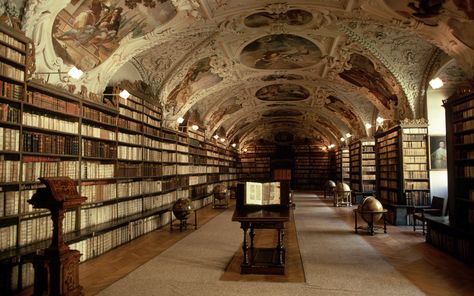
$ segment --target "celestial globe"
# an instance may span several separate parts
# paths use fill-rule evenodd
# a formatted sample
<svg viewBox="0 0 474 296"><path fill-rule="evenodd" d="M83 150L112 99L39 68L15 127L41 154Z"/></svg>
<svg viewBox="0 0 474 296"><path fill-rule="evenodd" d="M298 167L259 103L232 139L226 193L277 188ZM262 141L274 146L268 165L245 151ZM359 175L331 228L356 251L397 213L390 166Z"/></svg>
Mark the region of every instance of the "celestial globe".
<svg viewBox="0 0 474 296"><path fill-rule="evenodd" d="M382 218L383 213L371 214L365 212L378 212L379 212L383 211L383 207L379 200L378 200L373 196L367 196L358 207L359 212L364 212L364 213L359 214L365 222L370 223L375 223Z"/></svg>
<svg viewBox="0 0 474 296"><path fill-rule="evenodd" d="M177 219L182 220L186 219L193 209L191 200L187 198L179 198L174 204L172 208L173 213Z"/></svg>
<svg viewBox="0 0 474 296"><path fill-rule="evenodd" d="M351 190L348 184L339 182L336 186L336 191L339 192L350 192Z"/></svg>
<svg viewBox="0 0 474 296"><path fill-rule="evenodd" d="M213 188L213 192L215 199L220 200L222 200L226 198L228 190L226 186L222 185L217 185Z"/></svg>
<svg viewBox="0 0 474 296"><path fill-rule="evenodd" d="M330 180L329 179L326 183L326 188L330 189L334 189L336 187L336 183L334 181Z"/></svg>

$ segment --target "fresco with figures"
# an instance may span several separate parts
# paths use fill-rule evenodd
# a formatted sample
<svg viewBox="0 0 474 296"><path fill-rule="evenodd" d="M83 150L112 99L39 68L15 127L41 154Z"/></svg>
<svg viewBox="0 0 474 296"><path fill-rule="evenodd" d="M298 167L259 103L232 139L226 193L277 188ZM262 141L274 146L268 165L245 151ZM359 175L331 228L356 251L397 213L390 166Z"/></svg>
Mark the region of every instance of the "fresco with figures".
<svg viewBox="0 0 474 296"><path fill-rule="evenodd" d="M256 93L256 97L261 100L266 101L298 101L303 100L308 98L310 94L308 90L301 86L296 84L272 84L259 89Z"/></svg>
<svg viewBox="0 0 474 296"><path fill-rule="evenodd" d="M206 89L219 83L222 79L221 77L211 71L211 56L198 61L189 68L184 77L172 90L168 95L165 106L167 111L173 112L174 115L183 107L186 102L196 91Z"/></svg>
<svg viewBox="0 0 474 296"><path fill-rule="evenodd" d="M302 116L303 114L303 113L297 110L280 109L278 110L269 110L263 113L262 116L267 117L289 117Z"/></svg>
<svg viewBox="0 0 474 296"><path fill-rule="evenodd" d="M386 4L401 15L407 18L413 18L429 26L438 26L442 21L446 23L452 31L452 34L467 46L474 50L474 0L462 0L450 1L438 0L434 1L422 0L415 1L407 0L385 0Z"/></svg>
<svg viewBox="0 0 474 296"><path fill-rule="evenodd" d="M257 28L269 26L273 24L279 24L277 23L286 24L292 26L299 26L304 25L312 21L312 14L306 11L298 9L293 9L285 12L277 13L265 12L261 12L250 15L245 18L244 22L247 27Z"/></svg>
<svg viewBox="0 0 474 296"><path fill-rule="evenodd" d="M392 88L385 80L381 74L377 72L371 60L359 54L352 54L349 63L352 69L346 70L339 74L341 78L359 87L366 87L377 99L382 104L388 109L390 109L392 104L398 105L398 98L393 94L394 92Z"/></svg>
<svg viewBox="0 0 474 296"><path fill-rule="evenodd" d="M322 54L321 50L312 42L307 39L298 36L286 34L277 34L275 35L268 35L260 38L252 42L245 46L240 55L241 63L249 67L259 69L297 69L311 66L316 64L321 60Z"/></svg>
<svg viewBox="0 0 474 296"><path fill-rule="evenodd" d="M118 48L122 39L130 34L132 38L138 38L162 25L172 19L177 14L171 0L147 1L137 1L119 0L115 1L105 0L72 0L68 6L59 12L55 20L52 33L55 52L66 64L75 65L79 68L86 71L98 66Z"/></svg>

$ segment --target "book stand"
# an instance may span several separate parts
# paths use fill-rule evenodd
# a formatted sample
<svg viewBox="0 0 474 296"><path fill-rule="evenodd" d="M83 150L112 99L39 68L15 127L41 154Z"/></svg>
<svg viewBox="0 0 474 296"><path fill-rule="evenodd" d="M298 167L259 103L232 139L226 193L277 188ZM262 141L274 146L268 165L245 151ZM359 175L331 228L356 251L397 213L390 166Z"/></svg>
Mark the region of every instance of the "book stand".
<svg viewBox="0 0 474 296"><path fill-rule="evenodd" d="M70 250L68 246L64 243L63 232L63 221L66 210L74 208L83 203L87 199L78 195L75 182L71 179L67 177L55 177L51 178L39 178L42 183L46 185L46 188L39 188L33 196L28 202L35 208L45 208L51 211L51 218L53 222L53 232L51 244L42 254L35 255L33 266L35 271L34 280L34 295L53 295L70 296L83 295L82 286L79 285L79 264L81 253L76 250Z"/></svg>

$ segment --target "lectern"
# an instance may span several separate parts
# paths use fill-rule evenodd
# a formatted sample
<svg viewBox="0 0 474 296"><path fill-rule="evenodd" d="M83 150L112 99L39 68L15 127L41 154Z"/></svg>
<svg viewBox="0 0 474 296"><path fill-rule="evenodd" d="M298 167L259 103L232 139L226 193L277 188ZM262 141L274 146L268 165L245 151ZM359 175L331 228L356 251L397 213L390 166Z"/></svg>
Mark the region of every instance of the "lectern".
<svg viewBox="0 0 474 296"><path fill-rule="evenodd" d="M50 178L38 178L42 183L46 185L45 189L40 187L28 202L35 208L44 208L51 211L51 218L53 222L53 232L51 244L44 252L35 256L33 265L35 270L34 281L34 295L53 295L70 296L83 295L82 288L79 284L79 272L80 252L76 250L70 250L68 246L64 243L63 232L63 221L66 210L74 208L83 203L87 198L81 197L77 191L75 182L71 179L67 177L52 177Z"/></svg>
<svg viewBox="0 0 474 296"><path fill-rule="evenodd" d="M232 220L240 222L243 233L243 241L242 245L243 257L241 265L241 274L279 274L281 275L285 273L285 257L284 234L285 223L289 221L289 210L290 206L289 197L289 181L283 181L281 182L263 183L247 182L244 184L239 184L237 188L236 207ZM255 247L254 243L255 229L276 229L277 235L277 243L275 247ZM251 240L248 245L248 235Z"/></svg>

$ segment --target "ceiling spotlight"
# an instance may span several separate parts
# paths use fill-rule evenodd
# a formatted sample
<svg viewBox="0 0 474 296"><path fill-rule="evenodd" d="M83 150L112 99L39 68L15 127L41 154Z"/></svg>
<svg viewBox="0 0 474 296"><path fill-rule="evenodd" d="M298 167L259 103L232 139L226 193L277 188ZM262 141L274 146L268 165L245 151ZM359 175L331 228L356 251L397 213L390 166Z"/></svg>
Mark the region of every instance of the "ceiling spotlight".
<svg viewBox="0 0 474 296"><path fill-rule="evenodd" d="M217 140L218 138L219 140L219 136L217 134L212 137Z"/></svg>
<svg viewBox="0 0 474 296"><path fill-rule="evenodd" d="M236 147L236 143L233 143L231 146L235 148Z"/></svg>
<svg viewBox="0 0 474 296"><path fill-rule="evenodd" d="M83 75L83 71L74 66L68 71L68 73L67 74L74 79L78 79Z"/></svg>
<svg viewBox="0 0 474 296"><path fill-rule="evenodd" d="M249 149L245 148L244 147L243 152L247 152L248 150Z"/></svg>
<svg viewBox="0 0 474 296"><path fill-rule="evenodd" d="M177 119L177 123L181 124L182 123L184 122L184 118L182 117L178 117Z"/></svg>
<svg viewBox="0 0 474 296"><path fill-rule="evenodd" d="M368 129L372 128L372 125L370 123L366 123L365 125L366 129Z"/></svg>
<svg viewBox="0 0 474 296"><path fill-rule="evenodd" d="M339 139L343 142L346 140L344 139L346 138L342 137Z"/></svg>
<svg viewBox="0 0 474 296"><path fill-rule="evenodd" d="M350 133L346 133L346 138L350 138L352 135Z"/></svg>
<svg viewBox="0 0 474 296"><path fill-rule="evenodd" d="M384 118L380 117L377 117L376 121L378 124L382 124L384 122Z"/></svg>
<svg viewBox="0 0 474 296"><path fill-rule="evenodd" d="M429 83L432 88L435 89L441 88L444 84L442 80L438 77L437 77L433 79L429 82Z"/></svg>
<svg viewBox="0 0 474 296"><path fill-rule="evenodd" d="M193 126L192 124L192 128L195 132L196 131L199 129L199 126L194 124Z"/></svg>
<svg viewBox="0 0 474 296"><path fill-rule="evenodd" d="M123 89L125 90L122 90L119 94L120 97L124 99L128 99L130 95L130 94L127 90Z"/></svg>

